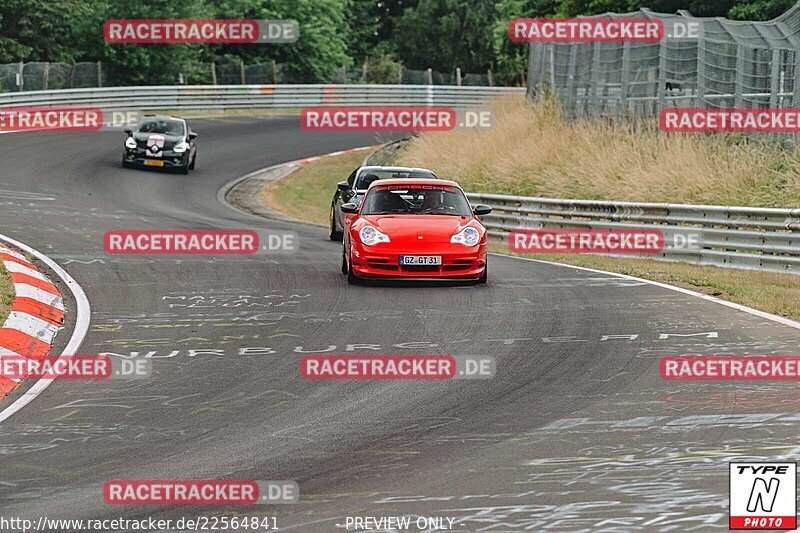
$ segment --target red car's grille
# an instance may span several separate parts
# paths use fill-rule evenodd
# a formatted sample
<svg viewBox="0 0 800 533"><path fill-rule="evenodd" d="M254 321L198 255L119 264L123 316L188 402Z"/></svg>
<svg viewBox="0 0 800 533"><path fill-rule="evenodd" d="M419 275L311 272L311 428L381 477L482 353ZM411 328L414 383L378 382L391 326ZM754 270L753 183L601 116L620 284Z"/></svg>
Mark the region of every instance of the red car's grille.
<svg viewBox="0 0 800 533"><path fill-rule="evenodd" d="M472 267L472 261L467 262L469 263L463 264L458 264L446 265L442 267L442 271L452 271L467 270Z"/></svg>
<svg viewBox="0 0 800 533"><path fill-rule="evenodd" d="M438 265L402 265L401 267L403 271L414 272L438 272L440 268Z"/></svg>
<svg viewBox="0 0 800 533"><path fill-rule="evenodd" d="M476 260L471 258L465 258L449 259L445 257L442 265L399 265L396 257L370 257L361 262L353 260L356 266L362 265L370 269L384 272L389 275L394 274L401 275L404 273L411 274L424 275L428 274L434 276L442 274L466 272L477 267Z"/></svg>
<svg viewBox="0 0 800 533"><path fill-rule="evenodd" d="M385 270L396 271L397 269L397 265L394 265L387 262L381 261L375 261L369 260L371 261L367 261L368 267L372 268Z"/></svg>

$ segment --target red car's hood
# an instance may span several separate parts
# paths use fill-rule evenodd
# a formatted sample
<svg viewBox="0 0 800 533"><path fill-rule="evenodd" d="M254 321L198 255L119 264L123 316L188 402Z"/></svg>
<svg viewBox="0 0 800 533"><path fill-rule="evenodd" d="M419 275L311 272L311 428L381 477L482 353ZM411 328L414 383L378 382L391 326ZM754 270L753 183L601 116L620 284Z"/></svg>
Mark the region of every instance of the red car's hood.
<svg viewBox="0 0 800 533"><path fill-rule="evenodd" d="M376 227L383 233L389 236L393 243L418 242L420 235L427 243L449 243L452 236L465 227L473 219L469 217L449 216L441 215L369 215L361 217L364 221Z"/></svg>

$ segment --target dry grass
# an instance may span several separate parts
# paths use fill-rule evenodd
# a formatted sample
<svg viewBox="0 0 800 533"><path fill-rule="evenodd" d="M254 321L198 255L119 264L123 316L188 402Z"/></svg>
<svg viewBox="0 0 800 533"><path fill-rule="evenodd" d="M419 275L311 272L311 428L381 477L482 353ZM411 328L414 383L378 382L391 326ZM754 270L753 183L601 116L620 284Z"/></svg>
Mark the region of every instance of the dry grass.
<svg viewBox="0 0 800 533"><path fill-rule="evenodd" d="M354 153L328 157L303 165L300 169L284 179L264 186L260 193L260 202L270 208L295 218L321 224L327 226L331 201L338 182L346 180L350 173L361 164L367 152L354 152Z"/></svg>
<svg viewBox="0 0 800 533"><path fill-rule="evenodd" d="M622 259L591 255L565 255L537 254L530 257L621 273L683 287L779 315L800 319L800 277L791 275L718 268L714 267L660 262L642 259ZM357 153L321 159L307 164L286 179L269 185L262 189L260 199L265 205L296 218L326 225L330 201L337 182L342 180L363 160L363 154ZM507 247L492 244L492 251L508 253Z"/></svg>
<svg viewBox="0 0 800 533"><path fill-rule="evenodd" d="M568 126L553 103L530 104L520 97L495 102L496 128L490 131L461 130L441 133L428 132L417 137L399 155L397 164L431 167L442 177L456 180L468 190L523 195L571 198L781 207L800 206L800 154L763 141L750 141L740 136L675 134L667 135L655 130L636 131L591 121L579 121Z"/></svg>
<svg viewBox="0 0 800 533"><path fill-rule="evenodd" d="M0 326L4 323L9 312L14 298L14 289L10 274L0 262Z"/></svg>
<svg viewBox="0 0 800 533"><path fill-rule="evenodd" d="M595 255L536 254L525 257L552 261L620 273L682 287L778 315L800 320L800 276L785 274L721 268L709 266L661 262L644 259L615 258ZM492 245L493 252L508 253L508 249L499 245Z"/></svg>

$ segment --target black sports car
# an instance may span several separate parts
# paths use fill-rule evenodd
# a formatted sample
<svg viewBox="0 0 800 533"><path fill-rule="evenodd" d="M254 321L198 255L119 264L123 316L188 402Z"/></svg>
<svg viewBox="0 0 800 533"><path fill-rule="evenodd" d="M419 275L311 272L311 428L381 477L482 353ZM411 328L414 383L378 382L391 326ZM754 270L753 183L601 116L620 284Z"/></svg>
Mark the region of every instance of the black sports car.
<svg viewBox="0 0 800 533"><path fill-rule="evenodd" d="M122 163L122 167L149 167L177 169L184 174L195 168L197 153L195 140L198 134L192 131L187 121L183 119L169 116L160 116L146 115L139 122L134 130L124 130L129 135L125 142Z"/></svg>
<svg viewBox="0 0 800 533"><path fill-rule="evenodd" d="M336 241L342 241L345 215L341 210L341 205L345 203L360 203L370 184L374 181L384 179L417 178L438 178L434 172L428 169L420 168L385 166L363 166L355 169L345 181L339 182L333 196L329 216L329 239Z"/></svg>

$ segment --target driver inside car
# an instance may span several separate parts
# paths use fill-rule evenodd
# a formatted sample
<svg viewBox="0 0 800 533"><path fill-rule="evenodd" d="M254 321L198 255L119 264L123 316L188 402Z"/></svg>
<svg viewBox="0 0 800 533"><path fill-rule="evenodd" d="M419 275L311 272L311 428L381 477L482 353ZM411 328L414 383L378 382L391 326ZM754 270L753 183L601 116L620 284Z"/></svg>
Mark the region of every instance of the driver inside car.
<svg viewBox="0 0 800 533"><path fill-rule="evenodd" d="M424 199L420 209L421 212L432 212L440 209L444 207L444 203L443 199L444 193L443 191L427 191Z"/></svg>

